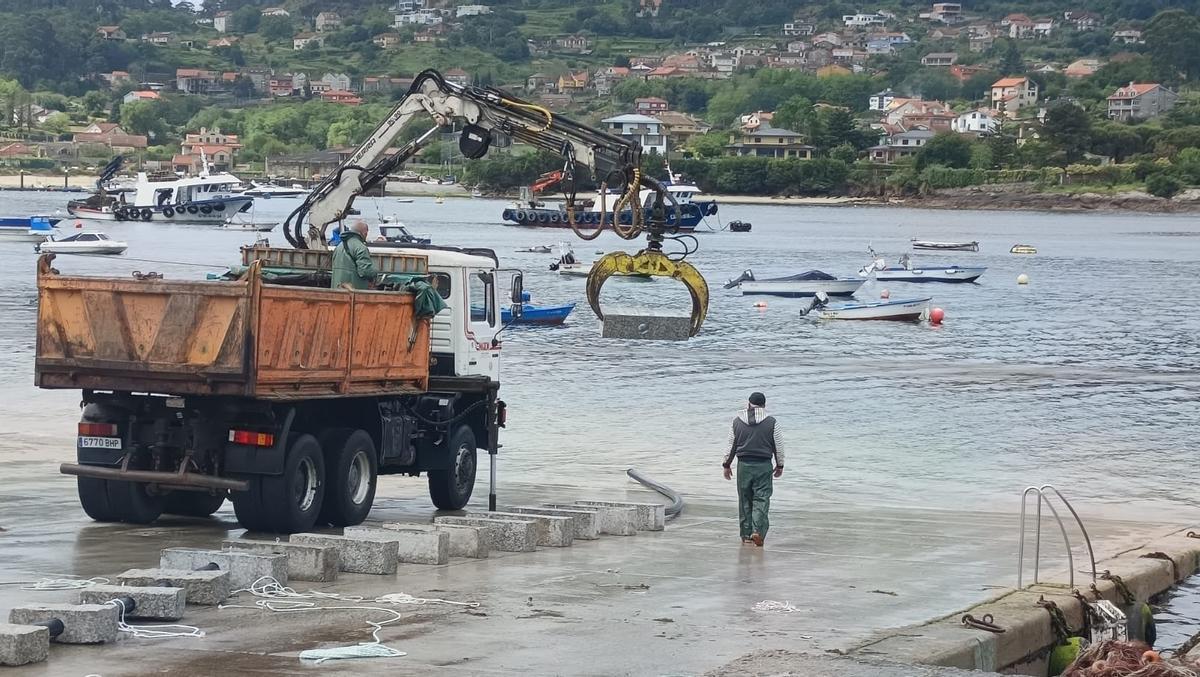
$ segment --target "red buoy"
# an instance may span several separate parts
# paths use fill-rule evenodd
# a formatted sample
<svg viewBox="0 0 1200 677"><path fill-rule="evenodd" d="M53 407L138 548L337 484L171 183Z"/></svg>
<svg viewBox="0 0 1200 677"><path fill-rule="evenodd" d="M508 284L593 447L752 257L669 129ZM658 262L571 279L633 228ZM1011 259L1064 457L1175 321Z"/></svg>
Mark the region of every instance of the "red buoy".
<svg viewBox="0 0 1200 677"><path fill-rule="evenodd" d="M930 322L934 325L939 325L943 322L945 313L943 309L939 307L934 307L930 313Z"/></svg>
<svg viewBox="0 0 1200 677"><path fill-rule="evenodd" d="M83 228L83 222L80 220L76 220L74 226L75 228L79 229Z"/></svg>
<svg viewBox="0 0 1200 677"><path fill-rule="evenodd" d="M758 301L753 304L753 307L757 309L766 309L769 305L764 301Z"/></svg>

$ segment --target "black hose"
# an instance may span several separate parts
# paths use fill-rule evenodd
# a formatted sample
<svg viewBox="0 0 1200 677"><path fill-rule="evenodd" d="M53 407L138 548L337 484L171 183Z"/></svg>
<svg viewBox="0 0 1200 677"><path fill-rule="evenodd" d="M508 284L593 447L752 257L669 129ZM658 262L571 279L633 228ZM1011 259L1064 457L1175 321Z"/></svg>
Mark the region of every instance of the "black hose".
<svg viewBox="0 0 1200 677"><path fill-rule="evenodd" d="M665 508L665 518L672 519L679 516L683 509L684 503L682 497L676 492L670 488L643 475L637 469L631 468L627 470L627 474L630 478L651 489L671 500L671 504Z"/></svg>

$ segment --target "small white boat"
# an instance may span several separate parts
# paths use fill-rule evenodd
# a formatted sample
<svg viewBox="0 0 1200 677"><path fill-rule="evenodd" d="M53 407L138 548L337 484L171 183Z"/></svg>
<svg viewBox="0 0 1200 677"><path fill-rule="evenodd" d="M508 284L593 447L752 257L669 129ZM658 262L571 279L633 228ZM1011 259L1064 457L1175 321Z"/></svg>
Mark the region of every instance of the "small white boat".
<svg viewBox="0 0 1200 677"><path fill-rule="evenodd" d="M757 280L752 270L745 270L742 275L727 282L723 287L729 289L737 287L742 295L769 295L787 297L806 297L813 296L821 292L831 296L852 296L866 281L859 278L840 278L817 270L813 270L790 276Z"/></svg>
<svg viewBox="0 0 1200 677"><path fill-rule="evenodd" d="M814 298L812 307L802 314L815 312L817 318L824 320L864 320L907 321L914 322L926 318L932 297L900 300L889 300L873 302L833 305L826 305L822 295Z"/></svg>
<svg viewBox="0 0 1200 677"><path fill-rule="evenodd" d="M246 196L270 199L271 198L290 198L299 197L307 195L309 191L299 184L294 184L289 188L281 186L268 182L264 183L260 183L252 181L252 187L240 193Z"/></svg>
<svg viewBox="0 0 1200 677"><path fill-rule="evenodd" d="M586 278L590 274L593 264L589 262L580 262L575 258L573 250L565 246L559 247L562 252L558 261L550 264L549 269L563 276L570 277L579 277ZM613 277L629 281L652 281L653 277L647 274L633 273L629 274L623 273L615 273Z"/></svg>
<svg viewBox="0 0 1200 677"><path fill-rule="evenodd" d="M950 242L928 241L912 238L911 241L913 249L930 250L957 251L964 251L977 252L980 244L976 241L964 242Z"/></svg>
<svg viewBox="0 0 1200 677"><path fill-rule="evenodd" d="M401 197L399 198L393 198L394 201L398 203L402 203L406 204L414 202L414 198L405 198Z"/></svg>
<svg viewBox="0 0 1200 677"><path fill-rule="evenodd" d="M36 245L34 250L40 253L73 254L110 255L122 254L128 247L127 243L110 239L106 234L99 232L78 232L63 237L53 236L49 239Z"/></svg>
<svg viewBox="0 0 1200 677"><path fill-rule="evenodd" d="M0 217L0 241L43 242L54 234L55 225L59 222L58 218L38 216L30 217Z"/></svg>
<svg viewBox="0 0 1200 677"><path fill-rule="evenodd" d="M1015 254L1037 254L1037 250L1034 246L1026 244L1014 244L1010 249L1010 253Z"/></svg>
<svg viewBox="0 0 1200 677"><path fill-rule="evenodd" d="M863 277L873 274L879 282L929 282L962 283L974 282L986 271L986 267L963 267L955 265L920 268L913 265L906 254L899 259L899 266L888 266L882 257L875 257L873 262L858 272Z"/></svg>

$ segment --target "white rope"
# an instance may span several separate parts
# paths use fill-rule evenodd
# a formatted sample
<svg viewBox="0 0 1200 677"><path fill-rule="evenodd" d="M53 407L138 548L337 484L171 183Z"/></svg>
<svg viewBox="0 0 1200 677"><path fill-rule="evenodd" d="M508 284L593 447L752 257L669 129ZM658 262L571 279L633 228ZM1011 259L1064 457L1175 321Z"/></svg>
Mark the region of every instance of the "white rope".
<svg viewBox="0 0 1200 677"><path fill-rule="evenodd" d="M205 633L197 627L185 625L175 625L167 624L150 626L142 625L131 625L125 621L126 609L123 601L119 599L108 600L107 604L114 605L119 609L118 630L127 633L135 638L148 639L160 639L186 637L192 637L201 638L205 637Z"/></svg>
<svg viewBox="0 0 1200 677"><path fill-rule="evenodd" d="M110 579L99 577L87 579L60 579L44 578L37 581L20 582L22 585L21 590L33 591L44 591L75 590L87 588L95 585L108 584Z"/></svg>
<svg viewBox="0 0 1200 677"><path fill-rule="evenodd" d="M792 613L800 611L800 609L794 606L788 601L781 602L773 600L763 600L753 605L753 610L757 612Z"/></svg>
<svg viewBox="0 0 1200 677"><path fill-rule="evenodd" d="M358 611L377 611L392 616L381 621L367 620L367 624L373 629L371 633L373 641L347 646L305 650L299 653L300 660L311 660L318 663L328 660L362 658L390 658L407 656L405 652L383 645L379 635L384 626L399 622L404 617L399 611L383 606L362 606L365 597L313 591L303 593L283 585L272 577L266 576L257 580L248 587L234 591L233 594L247 592L258 598L253 606L229 604L219 605L217 609L236 608L255 608L276 613L288 613L337 610ZM477 608L478 603L429 598L420 598L401 592L392 593L375 598L372 603L382 605L411 605L442 604ZM311 600L349 601L354 606L322 606Z"/></svg>

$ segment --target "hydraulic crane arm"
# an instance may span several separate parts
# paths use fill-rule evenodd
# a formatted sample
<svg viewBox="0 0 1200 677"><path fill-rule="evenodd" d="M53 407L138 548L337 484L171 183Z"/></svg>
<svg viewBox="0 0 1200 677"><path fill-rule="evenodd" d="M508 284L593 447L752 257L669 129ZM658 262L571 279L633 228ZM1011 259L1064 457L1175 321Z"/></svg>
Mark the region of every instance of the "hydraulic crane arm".
<svg viewBox="0 0 1200 677"><path fill-rule="evenodd" d="M558 176L567 194L566 219L578 236L593 240L608 225L623 239L633 240L645 231L648 245L634 257L618 251L597 261L589 277L588 300L595 313L602 318L598 291L608 277L625 271L672 277L688 285L693 301L692 316L693 334L699 330L707 311L707 285L698 271L682 259L691 251L685 243L685 251L672 257L662 252L663 240L677 230L666 214L668 202L677 220L680 211L672 196L659 182L641 173L641 146L631 138L610 134L574 121L496 89L467 87L447 82L437 71L427 70L418 75L407 93L357 150L314 189L284 223L284 234L294 248L325 248L325 228L349 215L354 199L381 182L434 138L441 127L462 126L459 148L467 159L481 159L492 145L501 146L517 141L561 155L565 163ZM576 167L588 166L601 185L600 227L590 233L581 232L575 218L574 192ZM407 124L424 114L435 124L429 130L391 154L386 153ZM612 204L612 215L606 214L605 193L607 188L615 188L619 195ZM653 209L645 209L638 192L645 187L654 195Z"/></svg>

